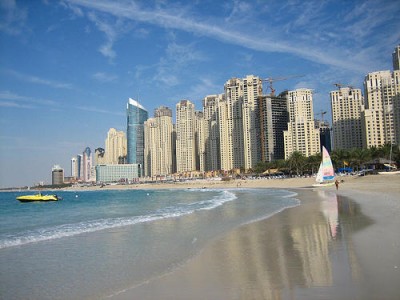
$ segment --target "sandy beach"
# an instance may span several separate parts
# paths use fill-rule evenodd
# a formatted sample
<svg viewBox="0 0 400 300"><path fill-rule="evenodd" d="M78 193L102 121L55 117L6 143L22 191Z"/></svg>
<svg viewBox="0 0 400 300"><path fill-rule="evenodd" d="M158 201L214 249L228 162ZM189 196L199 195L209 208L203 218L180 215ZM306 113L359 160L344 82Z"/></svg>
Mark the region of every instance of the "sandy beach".
<svg viewBox="0 0 400 300"><path fill-rule="evenodd" d="M373 175L362 177L344 177L337 191L335 187L319 188L311 188L314 178L305 178L269 180L251 180L227 182L212 182L206 187L283 188L296 191L302 204L286 210L267 219L242 226L211 242L196 256L170 273L138 286L131 287L110 298L115 299L400 299L400 216L400 175ZM187 184L149 185L148 188L194 188L203 186L205 182L193 183ZM139 188L147 188L144 184Z"/></svg>

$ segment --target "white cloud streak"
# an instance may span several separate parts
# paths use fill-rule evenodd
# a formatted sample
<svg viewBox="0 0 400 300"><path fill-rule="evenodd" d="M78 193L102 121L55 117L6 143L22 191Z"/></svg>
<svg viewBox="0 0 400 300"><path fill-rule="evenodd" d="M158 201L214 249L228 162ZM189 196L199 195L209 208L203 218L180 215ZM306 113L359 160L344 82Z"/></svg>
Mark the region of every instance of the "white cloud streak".
<svg viewBox="0 0 400 300"><path fill-rule="evenodd" d="M38 106L49 106L54 107L58 104L54 101L50 100L37 99L30 97L20 95L13 93L9 91L0 91L0 106L4 107L13 108L17 108L30 109L35 108Z"/></svg>
<svg viewBox="0 0 400 300"><path fill-rule="evenodd" d="M114 112L104 109L102 109L97 107L81 106L77 106L76 109L92 112L104 114L108 114L121 116L125 116L125 114L121 112Z"/></svg>
<svg viewBox="0 0 400 300"><path fill-rule="evenodd" d="M262 31L258 33L251 30L246 32L241 28L235 28L216 21L213 22L209 20L204 21L189 15L185 8L180 11L175 8L171 9L163 9L158 7L151 9L145 9L133 2L123 2L99 0L100 1L78 0L70 0L69 2L82 7L104 13L110 14L116 17L158 26L162 28L180 30L215 39L223 42L266 53L273 52L288 53L310 61L329 66L359 72L368 72L367 67L363 64L354 60L354 57L348 55L347 48L334 47L332 42L330 48L325 44L318 46L318 41L315 40L315 34L309 37L305 35L297 37L293 35L291 40L284 36L284 32L275 31L269 28L263 28L266 32ZM312 1L305 9L301 10L298 18L293 22L286 25L292 28L299 26L304 26L317 20L311 29L318 29L318 25L326 29L327 27L322 19L312 20L306 18L308 11L312 18L321 9L322 5ZM248 6L235 3L235 7L232 14L249 10ZM336 35L334 31L325 36L331 35ZM300 5L300 2L295 1L295 5ZM305 5L304 1L301 1L301 5ZM357 29L353 28L352 33Z"/></svg>
<svg viewBox="0 0 400 300"><path fill-rule="evenodd" d="M20 80L31 83L43 85L58 89L73 89L72 85L68 83L64 83L51 80L31 75L25 74L12 70L6 70L5 72Z"/></svg>

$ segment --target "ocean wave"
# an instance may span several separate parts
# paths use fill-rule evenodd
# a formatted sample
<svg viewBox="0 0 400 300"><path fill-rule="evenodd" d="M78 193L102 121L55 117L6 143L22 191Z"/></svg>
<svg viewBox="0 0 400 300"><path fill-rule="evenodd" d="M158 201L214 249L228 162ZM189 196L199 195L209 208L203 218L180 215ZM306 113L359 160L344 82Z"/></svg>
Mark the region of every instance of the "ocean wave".
<svg viewBox="0 0 400 300"><path fill-rule="evenodd" d="M163 208L147 215L115 218L110 218L78 222L79 223L66 224L26 231L11 235L3 235L0 241L0 249L16 246L56 239L75 236L81 234L90 233L103 230L128 226L165 219L181 217L202 210L210 210L222 205L225 203L236 199L235 193L224 190L219 194L208 200L204 200L189 204L182 203L177 205Z"/></svg>

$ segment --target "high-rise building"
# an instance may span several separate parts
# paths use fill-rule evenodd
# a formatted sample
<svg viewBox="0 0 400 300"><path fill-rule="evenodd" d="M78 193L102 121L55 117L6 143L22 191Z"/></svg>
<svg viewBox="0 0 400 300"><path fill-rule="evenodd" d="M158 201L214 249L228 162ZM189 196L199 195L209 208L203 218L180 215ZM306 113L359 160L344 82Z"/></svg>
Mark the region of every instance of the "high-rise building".
<svg viewBox="0 0 400 300"><path fill-rule="evenodd" d="M364 139L364 147L368 148L372 146L378 147L387 144L396 143L397 121L395 125L395 116L397 120L400 89L399 77L400 71L391 72L388 70L369 73L365 78L364 84L365 94L365 109L362 113L362 127Z"/></svg>
<svg viewBox="0 0 400 300"><path fill-rule="evenodd" d="M332 142L331 133L332 129L330 127L329 122L321 120L317 120L316 123L316 127L319 128L320 136L320 150L322 154L322 147L326 147L324 148L329 152L333 151L332 150Z"/></svg>
<svg viewBox="0 0 400 300"><path fill-rule="evenodd" d="M105 156L105 151L104 149L99 147L100 148L96 148L94 154L94 166L101 164L105 164L106 163Z"/></svg>
<svg viewBox="0 0 400 300"><path fill-rule="evenodd" d="M176 104L176 155L177 173L190 172L196 170L196 160L195 137L195 105L188 100L182 100Z"/></svg>
<svg viewBox="0 0 400 300"><path fill-rule="evenodd" d="M284 136L283 132L288 129L288 121L287 98L287 91L278 96L268 95L259 96L259 107L260 129L261 157L262 161L266 161L268 162L285 158L284 145Z"/></svg>
<svg viewBox="0 0 400 300"><path fill-rule="evenodd" d="M225 83L224 88L225 97L218 102L218 115L220 138L220 154L221 170L228 171L234 169L239 169L245 166L244 158L243 115L242 105L243 101L243 87L242 80L238 78L232 78Z"/></svg>
<svg viewBox="0 0 400 300"><path fill-rule="evenodd" d="M320 152L320 142L319 129L315 127L313 112L313 107L312 90L308 89L299 89L288 92L288 107L289 117L288 130L284 132L285 159L289 158L293 152L298 151L307 157L316 154Z"/></svg>
<svg viewBox="0 0 400 300"><path fill-rule="evenodd" d="M143 166L144 162L144 123L148 118L148 113L146 109L137 101L133 99L129 98L127 105L127 148L128 164L139 164Z"/></svg>
<svg viewBox="0 0 400 300"><path fill-rule="evenodd" d="M83 176L82 171L82 160L83 156L80 154L79 154L75 157L71 158L71 177L73 177L75 179L82 179Z"/></svg>
<svg viewBox="0 0 400 300"><path fill-rule="evenodd" d="M94 180L95 179L94 168L92 161L92 156L91 149L88 147L86 147L83 153L82 158L82 177L81 179L85 182L89 182Z"/></svg>
<svg viewBox="0 0 400 300"><path fill-rule="evenodd" d="M105 141L105 155L104 164L118 164L124 156L125 158L127 154L127 141L125 133L122 131L118 131L114 128L110 128L108 132L107 137Z"/></svg>
<svg viewBox="0 0 400 300"><path fill-rule="evenodd" d="M338 91L331 91L330 94L332 117L333 145L335 150L340 149L362 148L363 146L362 124L361 119L361 111L364 109L363 104L363 98L361 93L361 89L357 89L350 87L339 87Z"/></svg>
<svg viewBox="0 0 400 300"><path fill-rule="evenodd" d="M77 157L72 157L71 160L71 177L76 179L79 178L78 174L78 170Z"/></svg>
<svg viewBox="0 0 400 300"><path fill-rule="evenodd" d="M242 80L243 88L243 101L242 106L243 114L242 112L243 120L243 135L244 169L247 170L254 168L257 163L261 161L260 127L259 112L259 103L258 105L259 98L262 94L262 82L259 77L252 75L248 75Z"/></svg>
<svg viewBox="0 0 400 300"><path fill-rule="evenodd" d="M154 111L154 118L150 118L144 123L145 141L145 162L144 167L146 176L152 176L172 174L172 166L173 144L172 139L173 135L172 110L167 107L161 106Z"/></svg>
<svg viewBox="0 0 400 300"><path fill-rule="evenodd" d="M221 169L220 158L220 137L218 115L218 102L224 100L224 94L220 94L218 95L212 95L206 96L203 100L203 114L205 125L204 129L205 141L205 171L215 171Z"/></svg>
<svg viewBox="0 0 400 300"><path fill-rule="evenodd" d="M392 55L393 61L393 70L396 71L396 70L400 70L400 45L398 45L395 49Z"/></svg>
<svg viewBox="0 0 400 300"><path fill-rule="evenodd" d="M204 113L201 111L195 111L195 137L196 159L196 170L203 172L205 171L206 158L205 143L206 139L205 132L205 126Z"/></svg>
<svg viewBox="0 0 400 300"><path fill-rule="evenodd" d="M52 185L60 185L64 184L64 169L62 168L58 165L54 165L52 169Z"/></svg>

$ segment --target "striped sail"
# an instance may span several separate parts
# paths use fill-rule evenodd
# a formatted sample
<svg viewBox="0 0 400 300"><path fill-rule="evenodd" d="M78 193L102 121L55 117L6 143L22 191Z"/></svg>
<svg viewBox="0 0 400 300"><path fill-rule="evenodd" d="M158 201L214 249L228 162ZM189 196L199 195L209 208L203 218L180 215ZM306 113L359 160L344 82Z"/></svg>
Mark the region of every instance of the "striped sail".
<svg viewBox="0 0 400 300"><path fill-rule="evenodd" d="M321 183L334 180L335 176L333 167L331 159L329 154L325 147L322 147L322 159L316 179L317 182Z"/></svg>

